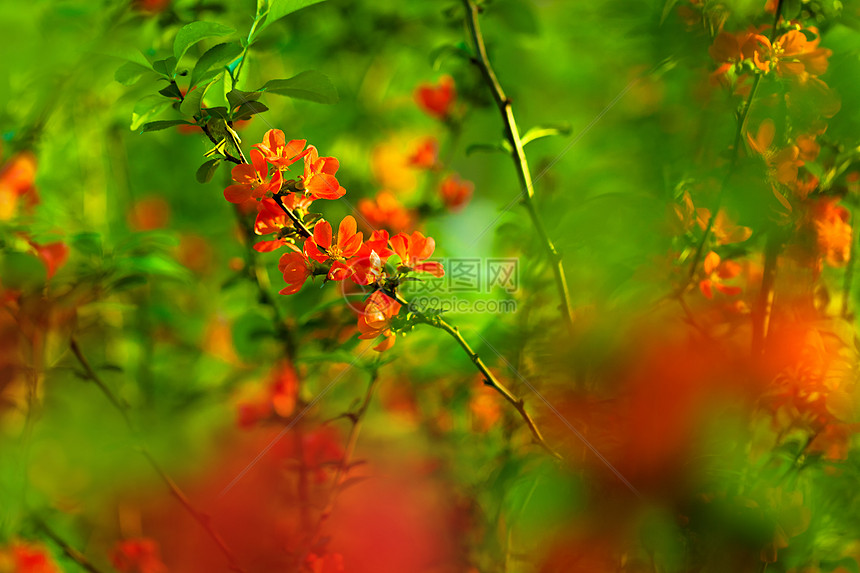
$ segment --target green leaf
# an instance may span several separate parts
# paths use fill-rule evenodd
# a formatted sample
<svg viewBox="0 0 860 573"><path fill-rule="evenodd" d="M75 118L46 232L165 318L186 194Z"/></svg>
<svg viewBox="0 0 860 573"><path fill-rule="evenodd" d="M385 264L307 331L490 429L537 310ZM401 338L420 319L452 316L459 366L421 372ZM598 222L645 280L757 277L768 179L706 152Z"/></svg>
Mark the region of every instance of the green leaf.
<svg viewBox="0 0 860 573"><path fill-rule="evenodd" d="M4 255L0 264L0 275L3 279L3 287L11 289L29 290L39 287L44 284L47 278L47 272L45 266L36 256L21 252L9 252Z"/></svg>
<svg viewBox="0 0 860 573"><path fill-rule="evenodd" d="M171 82L168 86L158 91L158 93L166 97L176 99L182 99L182 94L175 82Z"/></svg>
<svg viewBox="0 0 860 573"><path fill-rule="evenodd" d="M204 53L196 63L192 71L190 81L189 88L194 86L204 78L206 73L213 67L230 61L234 59L242 53L242 47L235 43L221 43L211 48Z"/></svg>
<svg viewBox="0 0 860 573"><path fill-rule="evenodd" d="M197 182L204 183L210 182L221 163L221 158L216 158L203 163L198 169L196 173Z"/></svg>
<svg viewBox="0 0 860 573"><path fill-rule="evenodd" d="M246 92L238 89L234 89L225 94L231 109L233 109L245 103L258 100L263 93L259 91L251 92Z"/></svg>
<svg viewBox="0 0 860 573"><path fill-rule="evenodd" d="M842 568L852 573L860 573L860 568L856 559L852 557L846 557L839 560L822 560L819 565L822 572L828 573L833 571L838 568Z"/></svg>
<svg viewBox="0 0 860 573"><path fill-rule="evenodd" d="M173 259L165 255L158 253L153 253L148 255L128 257L122 260L119 266L132 272L152 276L159 276L179 280L185 282L190 280L190 271Z"/></svg>
<svg viewBox="0 0 860 573"><path fill-rule="evenodd" d="M260 28L261 30L278 20L298 10L319 3L325 0L269 0L269 6L266 19Z"/></svg>
<svg viewBox="0 0 860 573"><path fill-rule="evenodd" d="M178 62L190 47L200 41L207 38L223 36L234 33L234 28L217 23L198 21L188 24L179 30L174 41L174 56Z"/></svg>
<svg viewBox="0 0 860 573"><path fill-rule="evenodd" d="M672 10L675 6L679 0L666 0L663 9L660 21L661 26L668 17Z"/></svg>
<svg viewBox="0 0 860 573"><path fill-rule="evenodd" d="M500 19L503 24L513 32L533 36L539 33L539 29L538 20L534 6L527 0L498 0L492 4L492 9L487 13Z"/></svg>
<svg viewBox="0 0 860 573"><path fill-rule="evenodd" d="M135 62L126 62L116 70L114 76L115 80L123 85L129 86L135 84L141 78L143 74L154 72L154 70L150 67L139 64Z"/></svg>
<svg viewBox="0 0 860 573"><path fill-rule="evenodd" d="M336 89L328 77L318 71L304 71L288 79L278 79L267 82L261 89L267 92L320 103L331 104L337 103L339 98Z"/></svg>
<svg viewBox="0 0 860 573"><path fill-rule="evenodd" d="M252 310L242 315L232 325L232 338L235 349L240 358L249 361L259 357L267 350L261 342L273 339L275 335L271 321L260 313Z"/></svg>
<svg viewBox="0 0 860 573"><path fill-rule="evenodd" d="M521 142L524 146L530 142L545 137L560 135L566 136L571 134L571 129L570 124L562 124L543 126L537 126L529 129L521 138Z"/></svg>
<svg viewBox="0 0 860 573"><path fill-rule="evenodd" d="M430 52L430 63L432 68L437 71L441 68L442 62L449 57L454 57L469 61L472 54L464 42L460 42L455 45L448 44L440 46Z"/></svg>
<svg viewBox="0 0 860 573"><path fill-rule="evenodd" d="M131 129L136 130L142 126L147 120L160 113L165 109L170 106L172 102L159 95L152 95L143 98L136 103L133 109Z"/></svg>
<svg viewBox="0 0 860 573"><path fill-rule="evenodd" d="M172 79L174 75L177 62L177 58L171 57L153 62L153 69L160 74L170 79Z"/></svg>
<svg viewBox="0 0 860 573"><path fill-rule="evenodd" d="M145 123L142 127L141 133L164 130L178 125L195 125L195 124L182 120L162 120Z"/></svg>
<svg viewBox="0 0 860 573"><path fill-rule="evenodd" d="M96 256L101 257L103 253L101 236L97 233L93 232L80 232L71 237L70 243L73 248L82 254L90 256Z"/></svg>
<svg viewBox="0 0 860 573"><path fill-rule="evenodd" d="M256 114L268 111L268 107L262 103L257 101L250 101L241 105L233 115L233 121L237 121L249 118Z"/></svg>
<svg viewBox="0 0 860 573"><path fill-rule="evenodd" d="M787 20L795 19L800 13L802 5L800 0L782 0L781 7L781 16Z"/></svg>
<svg viewBox="0 0 860 573"><path fill-rule="evenodd" d="M145 275L139 274L132 274L120 278L112 283L108 288L109 290L116 291L122 291L131 289L146 284L148 281Z"/></svg>
<svg viewBox="0 0 860 573"><path fill-rule="evenodd" d="M510 153L511 149L510 145L507 141L504 141L494 144L479 143L468 145L464 153L468 156L476 152L497 152Z"/></svg>
<svg viewBox="0 0 860 573"><path fill-rule="evenodd" d="M214 83L214 78L213 81L205 85L201 85L189 90L186 94L184 99L180 106L180 112L185 115L194 116L199 115L203 98L208 88Z"/></svg>

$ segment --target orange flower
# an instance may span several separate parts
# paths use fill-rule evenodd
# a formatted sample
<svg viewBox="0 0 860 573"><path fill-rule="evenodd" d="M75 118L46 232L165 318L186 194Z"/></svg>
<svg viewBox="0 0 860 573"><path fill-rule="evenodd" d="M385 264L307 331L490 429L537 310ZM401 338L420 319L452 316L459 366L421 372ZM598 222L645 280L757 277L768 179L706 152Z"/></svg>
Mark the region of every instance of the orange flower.
<svg viewBox="0 0 860 573"><path fill-rule="evenodd" d="M719 64L718 69L714 72L713 77L721 76L736 64L746 60L755 60L757 53L763 49L771 47L767 38L752 30L733 34L723 31L716 36L713 43L709 49L709 53L714 61Z"/></svg>
<svg viewBox="0 0 860 573"><path fill-rule="evenodd" d="M451 112L456 98L456 92L453 79L449 75L440 77L438 85L434 86L426 83L420 85L416 90L414 95L416 103L426 113L438 119L447 119Z"/></svg>
<svg viewBox="0 0 860 573"><path fill-rule="evenodd" d="M427 137L420 142L408 159L408 164L413 167L421 169L432 169L436 164L438 156L438 143L435 137Z"/></svg>
<svg viewBox="0 0 860 573"><path fill-rule="evenodd" d="M331 226L327 221L321 220L314 227L312 237L307 239L304 246L306 252L309 257L321 263L333 262L327 277L328 280L344 280L350 273L349 267L344 263L356 255L361 247L363 240L363 234L357 231L356 220L351 216L346 216L340 223L336 240L333 236Z"/></svg>
<svg viewBox="0 0 860 573"><path fill-rule="evenodd" d="M718 245L722 245L746 241L752 235L752 231L749 227L739 226L733 223L723 210L719 210L712 225L711 232L717 240ZM711 216L710 211L705 207L696 209L698 223L701 229L705 229Z"/></svg>
<svg viewBox="0 0 860 573"><path fill-rule="evenodd" d="M705 258L704 263L704 269L706 278L699 282L699 286L702 293L709 299L713 298L713 290L714 288L728 296L734 296L740 294L742 290L740 287L727 285L722 282L725 280L732 279L738 276L741 271L741 267L737 262L731 261L721 262L720 256L715 252L711 251Z"/></svg>
<svg viewBox="0 0 860 573"><path fill-rule="evenodd" d="M282 179L280 171L276 170L270 180L268 174L268 165L262 153L254 148L250 153L251 159L251 164L244 164L236 165L232 170L232 177L236 184L228 186L224 191L224 196L229 202L239 204L252 198L261 199L268 193L276 193L281 189Z"/></svg>
<svg viewBox="0 0 860 573"><path fill-rule="evenodd" d="M10 219L17 213L18 203L21 198L25 198L27 207L31 208L40 202L34 186L37 166L36 157L31 153L25 151L12 156L0 171L0 221Z"/></svg>
<svg viewBox="0 0 860 573"><path fill-rule="evenodd" d="M420 231L414 231L411 236L401 233L391 238L391 247L401 260L401 265L417 272L426 272L438 277L444 276L444 270L441 263L435 261L421 262L431 257L435 249L435 240L429 237L425 237Z"/></svg>
<svg viewBox="0 0 860 573"><path fill-rule="evenodd" d="M317 149L313 146L309 146L304 155L304 175L300 177L305 189L312 199L328 199L333 200L342 197L345 193L345 189L339 185L335 175L339 167L339 161L333 157L319 157Z"/></svg>
<svg viewBox="0 0 860 573"><path fill-rule="evenodd" d="M393 194L387 191L380 191L373 200L367 199L361 199L358 203L358 210L362 217L371 227L387 229L392 232L399 232L412 226L412 214Z"/></svg>
<svg viewBox="0 0 860 573"><path fill-rule="evenodd" d="M357 285L368 285L378 281L383 275L384 266L387 260L393 253L388 247L389 239L388 231L379 230L372 233L371 238L364 242L356 255L350 262L350 277Z"/></svg>
<svg viewBox="0 0 860 573"><path fill-rule="evenodd" d="M386 295L378 290L373 292L367 300L359 315L358 328L361 333L359 339L373 339L383 335L385 339L373 349L380 352L390 349L395 343L395 336L390 327L391 319L399 313L401 305Z"/></svg>
<svg viewBox="0 0 860 573"><path fill-rule="evenodd" d="M123 573L166 573L168 569L161 560L157 542L147 538L135 538L120 541L116 544L111 556L111 561L115 569Z"/></svg>
<svg viewBox="0 0 860 573"><path fill-rule="evenodd" d="M292 229L292 222L281 207L277 204L275 200L266 198L259 203L259 210L254 227L255 234L262 235L276 234L274 239L257 242L253 248L259 252L270 252L284 246L296 251L299 250L291 240L287 239L285 232Z"/></svg>
<svg viewBox="0 0 860 573"><path fill-rule="evenodd" d="M775 127L773 121L766 118L760 125L754 138L747 132L747 140L751 149L762 156L768 168L769 174L775 181L794 189L797 183L799 168L804 165L804 161L800 159L800 148L795 145L790 145L782 149L771 147L775 136ZM772 186L774 195L787 210L791 212L791 206L775 186Z"/></svg>
<svg viewBox="0 0 860 573"><path fill-rule="evenodd" d="M166 227L170 216L170 206L164 198L157 196L151 196L136 201L128 215L128 222L130 227L135 230L142 231L148 231Z"/></svg>
<svg viewBox="0 0 860 573"><path fill-rule="evenodd" d="M474 189L474 185L471 181L463 180L456 173L447 176L442 182L440 189L440 193L442 200L446 207L452 211L457 211L463 208L470 200Z"/></svg>
<svg viewBox="0 0 860 573"><path fill-rule="evenodd" d="M309 277L313 276L313 265L306 254L301 252L290 252L282 255L279 261L279 270L283 275L284 281L289 285L279 291L279 294L287 295L297 293Z"/></svg>
<svg viewBox="0 0 860 573"><path fill-rule="evenodd" d="M303 150L307 142L306 140L293 140L286 142L284 132L278 129L270 129L265 134L263 138L263 142L253 146L260 151L268 162L274 167L282 171L286 170L291 165L303 157L311 149Z"/></svg>
<svg viewBox="0 0 860 573"><path fill-rule="evenodd" d="M850 213L845 207L836 204L840 198L823 198L816 203L812 210L812 214L817 237L817 244L820 255L831 267L840 267L845 265L850 258L853 233L852 228L849 223Z"/></svg>
<svg viewBox="0 0 860 573"><path fill-rule="evenodd" d="M470 399L469 407L472 417L472 424L474 429L479 432L486 432L496 424L500 420L502 412L499 400L499 396L496 391L485 385L476 388L473 392Z"/></svg>
<svg viewBox="0 0 860 573"><path fill-rule="evenodd" d="M810 76L815 77L825 73L828 67L828 59L832 53L831 49L819 48L820 37L816 28L809 28L809 32L816 34L816 38L810 41L800 30L791 30L775 40L771 46L769 41L765 49L756 53L756 65L765 72L773 70L781 77L794 77L804 80Z"/></svg>
<svg viewBox="0 0 860 573"><path fill-rule="evenodd" d="M291 363L282 359L274 366L269 375L265 396L263 400L257 402L241 404L239 408L239 426L243 428L251 427L261 421L270 417L273 413L282 418L287 418L294 412L297 400L298 384L298 376Z"/></svg>

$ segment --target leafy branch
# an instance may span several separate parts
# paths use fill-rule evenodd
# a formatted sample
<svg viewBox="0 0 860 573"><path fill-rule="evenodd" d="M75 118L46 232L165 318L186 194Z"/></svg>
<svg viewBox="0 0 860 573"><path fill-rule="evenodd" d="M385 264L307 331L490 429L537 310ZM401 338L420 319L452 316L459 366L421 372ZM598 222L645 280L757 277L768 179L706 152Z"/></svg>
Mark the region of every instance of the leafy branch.
<svg viewBox="0 0 860 573"><path fill-rule="evenodd" d="M466 13L466 21L477 56L471 60L480 70L483 77L490 90L503 119L506 137L522 191L521 202L526 209L538 234L552 266L560 303L559 307L565 324L571 333L573 329L573 316L568 288L561 255L550 238L534 202L534 186L524 148L525 143L520 135L513 112L511 100L507 96L497 78L488 58L478 18L479 9L473 0L463 0Z"/></svg>

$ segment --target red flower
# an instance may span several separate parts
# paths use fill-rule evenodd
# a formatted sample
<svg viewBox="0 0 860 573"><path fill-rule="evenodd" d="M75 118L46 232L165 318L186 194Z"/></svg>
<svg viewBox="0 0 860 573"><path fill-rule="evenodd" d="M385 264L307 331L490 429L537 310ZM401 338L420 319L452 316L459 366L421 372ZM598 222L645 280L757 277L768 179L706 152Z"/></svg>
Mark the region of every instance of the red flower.
<svg viewBox="0 0 860 573"><path fill-rule="evenodd" d="M284 281L289 285L279 291L279 294L287 295L297 293L309 277L313 276L313 265L306 254L301 252L290 252L282 255L279 261L279 270L283 275Z"/></svg>
<svg viewBox="0 0 860 573"><path fill-rule="evenodd" d="M421 262L431 257L435 249L435 240L429 237L425 237L420 231L414 231L411 236L401 233L391 238L391 247L401 260L401 265L418 272L427 272L437 277L444 277L444 270L441 264L435 261Z"/></svg>
<svg viewBox="0 0 860 573"><path fill-rule="evenodd" d="M388 232L383 230L373 231L371 238L363 243L359 251L350 263L351 278L356 284L363 285L372 284L382 278L385 263L394 252L388 249L389 237Z"/></svg>
<svg viewBox="0 0 860 573"><path fill-rule="evenodd" d="M255 148L259 150L270 164L281 171L288 169L290 165L294 163L305 156L311 149L303 150L307 142L306 140L293 140L286 142L284 132L278 129L271 129L266 132L263 138L263 142L254 146Z"/></svg>
<svg viewBox="0 0 860 573"><path fill-rule="evenodd" d="M321 557L314 554L309 554L306 561L307 566L312 573L344 573L343 557L339 554L335 553L325 555Z"/></svg>
<svg viewBox="0 0 860 573"><path fill-rule="evenodd" d="M722 262L720 257L716 252L710 251L706 257L704 263L704 268L706 276L699 284L701 292L708 298L713 298L713 288L729 296L734 296L741 293L741 288L737 286L732 286L723 284L723 280L731 279L737 277L741 271L741 267L737 262L731 261Z"/></svg>
<svg viewBox="0 0 860 573"><path fill-rule="evenodd" d="M358 211L370 226L375 228L382 227L394 233L412 227L412 216L409 210L392 194L387 191L380 191L373 200L361 199L358 204Z"/></svg>
<svg viewBox="0 0 860 573"><path fill-rule="evenodd" d="M273 413L282 418L287 418L294 412L297 400L298 382L297 374L291 363L283 360L276 364L270 373L264 398L258 402L242 404L239 407L239 426L246 429L262 420L270 417Z"/></svg>
<svg viewBox="0 0 860 573"><path fill-rule="evenodd" d="M373 349L380 352L390 349L395 343L395 336L390 327L390 320L399 313L401 305L386 295L381 291L377 290L372 293L365 303L358 320L358 328L361 333L359 339L374 339L381 335L386 338Z"/></svg>
<svg viewBox="0 0 860 573"><path fill-rule="evenodd" d="M421 169L431 169L436 165L438 154L438 141L433 137L427 137L420 142L408 159L408 164L413 167Z"/></svg>
<svg viewBox="0 0 860 573"><path fill-rule="evenodd" d="M421 84L416 90L414 95L416 103L423 111L432 116L439 119L446 119L452 110L456 97L456 92L453 79L449 76L445 75L440 78L438 85L434 86L430 84Z"/></svg>
<svg viewBox="0 0 860 573"><path fill-rule="evenodd" d="M335 175L339 167L339 161L333 157L319 157L317 150L314 146L309 146L304 157L304 175L300 177L305 189L313 199L328 199L333 200L342 197L345 193L345 189L339 185Z"/></svg>
<svg viewBox="0 0 860 573"><path fill-rule="evenodd" d="M451 174L446 177L441 184L440 193L442 200L446 207L452 211L457 211L463 208L469 201L472 195L474 188L474 184L470 181L461 179L458 174Z"/></svg>
<svg viewBox="0 0 860 573"><path fill-rule="evenodd" d="M346 216L340 224L336 240L333 236L331 225L326 221L322 220L315 225L312 237L305 241L305 251L309 257L321 263L333 262L327 277L329 280L343 280L350 274L349 267L343 263L356 255L361 247L363 239L363 234L356 231L357 227L355 219L351 216Z"/></svg>
<svg viewBox="0 0 860 573"><path fill-rule="evenodd" d="M112 565L121 573L166 573L168 569L161 560L157 542L147 538L137 538L120 541L116 544L111 556Z"/></svg>
<svg viewBox="0 0 860 573"><path fill-rule="evenodd" d="M268 176L268 165L262 153L254 148L250 153L252 163L236 165L232 170L232 177L236 184L228 186L224 191L224 196L229 202L238 204L246 201L251 198L258 199L262 198L268 193L276 193L280 190L282 183L281 171L276 171L270 180Z"/></svg>
<svg viewBox="0 0 860 573"><path fill-rule="evenodd" d="M254 227L255 234L262 235L276 234L274 239L259 242L255 244L253 248L259 252L270 252L284 246L296 251L300 250L293 243L285 238L284 231L292 228L292 222L275 200L266 198L259 203L259 210Z"/></svg>
<svg viewBox="0 0 860 573"><path fill-rule="evenodd" d="M6 558L10 560L13 568L10 570L15 573L60 573L60 569L53 561L49 553L42 547L35 545L20 543L15 543L6 551L0 551L0 565L6 562Z"/></svg>
<svg viewBox="0 0 860 573"><path fill-rule="evenodd" d="M50 279L66 262L68 258L70 250L68 246L62 242L57 242L41 245L30 242L35 249L39 258L45 266L47 271L47 279Z"/></svg>

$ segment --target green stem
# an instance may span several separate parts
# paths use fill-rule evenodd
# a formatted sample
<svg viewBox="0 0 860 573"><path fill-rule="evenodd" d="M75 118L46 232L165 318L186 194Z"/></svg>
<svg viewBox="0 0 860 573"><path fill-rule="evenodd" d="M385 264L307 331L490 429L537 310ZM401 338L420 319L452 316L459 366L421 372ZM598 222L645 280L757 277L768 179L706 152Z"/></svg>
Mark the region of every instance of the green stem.
<svg viewBox="0 0 860 573"><path fill-rule="evenodd" d="M752 356L760 356L764 351L773 303L776 272L778 257L781 246L779 238L776 233L776 229L771 229L768 235L765 248L762 281L756 308L752 315Z"/></svg>
<svg viewBox="0 0 860 573"><path fill-rule="evenodd" d="M466 21L477 55L472 61L479 69L492 94L504 122L506 137L511 147L511 154L517 173L522 192L521 202L527 211L551 263L560 302L559 309L569 332L573 333L573 316L568 288L561 255L550 238L534 203L534 187L523 145L513 112L511 100L507 97L497 78L488 58L478 19L479 9L473 0L462 0L466 11Z"/></svg>
<svg viewBox="0 0 860 573"><path fill-rule="evenodd" d="M736 130L729 169L725 176L712 209L702 237L698 244L691 264L687 281L678 291L683 292L694 279L703 251L704 247L712 230L714 222L723 200L725 189L733 174L738 161L745 126L753 100L760 84L762 74L756 74L750 93L740 113ZM775 39L777 27L779 22L783 1L779 0L776 10L770 36L771 42Z"/></svg>

